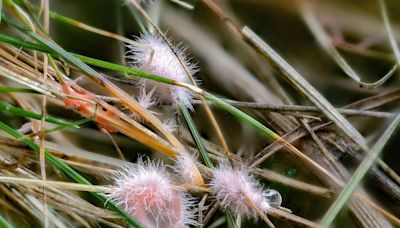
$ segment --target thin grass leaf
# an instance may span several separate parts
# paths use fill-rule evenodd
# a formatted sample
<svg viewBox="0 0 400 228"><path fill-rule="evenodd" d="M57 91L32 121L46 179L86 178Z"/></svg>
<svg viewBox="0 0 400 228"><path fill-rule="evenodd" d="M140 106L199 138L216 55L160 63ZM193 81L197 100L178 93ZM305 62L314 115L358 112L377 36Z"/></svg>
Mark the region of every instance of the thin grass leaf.
<svg viewBox="0 0 400 228"><path fill-rule="evenodd" d="M367 173L368 171L376 161L383 150L386 144L393 135L397 128L400 122L400 115L397 116L390 125L378 140L366 157L364 159L352 176L348 182L344 187L339 195L335 201L326 213L322 220L321 225L323 227L329 227L341 209L346 203L356 189L362 179Z"/></svg>
<svg viewBox="0 0 400 228"><path fill-rule="evenodd" d="M200 154L203 160L207 167L212 168L213 168L213 162L212 164L210 157L209 159L208 153L202 141L202 139L198 131L192 118L191 118L189 110L184 106L182 105L180 108L186 122L189 128L191 134L196 144Z"/></svg>
<svg viewBox="0 0 400 228"><path fill-rule="evenodd" d="M17 116L19 116L27 118L31 118L39 120L41 119L41 114L39 113L31 112L21 108L16 107L8 103L2 102L0 102L0 110L6 111L11 113ZM46 116L45 118L46 122L57 124L70 127L79 128L79 126L74 123L71 123L67 121L54 117L50 116Z"/></svg>
<svg viewBox="0 0 400 228"><path fill-rule="evenodd" d="M227 223L229 228L238 228L236 224L235 218L234 218L233 214L229 211L225 211L225 215Z"/></svg>
<svg viewBox="0 0 400 228"><path fill-rule="evenodd" d="M47 151L45 151L45 158L70 178L78 183L83 184L91 185L91 183L69 166L64 162L57 158ZM141 227L141 225L125 211L116 205L108 199L105 195L97 193L90 193L112 211L116 212L125 220L135 227ZM39 153L41 148L36 144L29 138L27 138L22 135L17 131L1 121L0 122L0 129L12 136L26 145L31 148L34 152Z"/></svg>
<svg viewBox="0 0 400 228"><path fill-rule="evenodd" d="M368 88L372 89L377 87L381 85L391 78L394 74L398 68L398 64L395 64L385 75L375 82L371 83L363 82L360 76L355 72L336 48L333 44L330 38L326 33L317 19L309 3L302 2L300 5L300 11L303 18L309 28L314 35L317 40L322 48L328 53L341 69L351 78L362 86ZM389 35L390 38L390 32Z"/></svg>
<svg viewBox="0 0 400 228"><path fill-rule="evenodd" d="M212 93L205 92L204 97L211 102L216 106L226 111L227 111L239 119L245 122L264 135L274 140L279 140L281 139L278 135L268 128L266 127L262 124L245 113L236 108L217 97L211 94Z"/></svg>
<svg viewBox="0 0 400 228"><path fill-rule="evenodd" d="M7 87L9 86L0 86L0 93L10 93L14 92L23 93L29 93L40 94L35 90L27 88Z"/></svg>
<svg viewBox="0 0 400 228"><path fill-rule="evenodd" d="M11 228L14 226L12 226L3 218L4 217L0 215L0 227L3 228Z"/></svg>

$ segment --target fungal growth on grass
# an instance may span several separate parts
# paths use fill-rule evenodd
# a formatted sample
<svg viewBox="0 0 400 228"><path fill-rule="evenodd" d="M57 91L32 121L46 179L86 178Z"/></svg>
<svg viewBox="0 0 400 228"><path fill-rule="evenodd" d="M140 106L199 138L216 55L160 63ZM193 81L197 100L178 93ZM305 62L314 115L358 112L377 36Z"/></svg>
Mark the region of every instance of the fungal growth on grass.
<svg viewBox="0 0 400 228"><path fill-rule="evenodd" d="M190 62L185 53L185 49L177 47L170 47L161 37L153 35L144 35L137 39L137 41L142 46L128 46L130 50L127 53L127 59L141 70L177 81L191 84L191 80L187 74L187 70L192 75L196 73L197 69L196 65ZM181 104L191 109L193 96L189 90L179 87L150 80L141 79L139 83L140 87L145 89L145 91L150 91L154 88L156 88L154 92L151 95L156 102L162 104Z"/></svg>
<svg viewBox="0 0 400 228"><path fill-rule="evenodd" d="M203 179L196 165L196 161L197 161L195 157L187 152L184 152L177 156L175 166L173 167L175 171L182 179L185 185L186 184L191 184L197 186L202 186L204 183Z"/></svg>
<svg viewBox="0 0 400 228"><path fill-rule="evenodd" d="M189 196L183 192L178 190L168 175L167 171L160 164L156 164L149 161L144 161L140 160L137 164L126 168L117 174L114 178L116 185L115 191L109 195L110 200L114 201L118 205L123 208L146 227L182 228L194 223L192 210L189 210L193 203Z"/></svg>
<svg viewBox="0 0 400 228"><path fill-rule="evenodd" d="M246 218L257 218L260 211L264 213L268 211L269 208L280 206L282 199L280 195L277 191L271 189L269 190L263 190L260 185L244 166L239 169L234 169L224 163L217 168L213 169L213 176L210 184L214 195L221 205L223 207L230 210L233 213L238 216L239 215Z"/></svg>

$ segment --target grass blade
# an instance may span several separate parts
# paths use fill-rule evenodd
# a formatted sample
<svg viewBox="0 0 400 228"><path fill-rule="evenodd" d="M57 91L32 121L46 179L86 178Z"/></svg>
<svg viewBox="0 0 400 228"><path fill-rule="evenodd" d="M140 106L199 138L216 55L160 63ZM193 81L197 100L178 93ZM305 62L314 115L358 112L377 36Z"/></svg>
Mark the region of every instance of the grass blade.
<svg viewBox="0 0 400 228"><path fill-rule="evenodd" d="M335 201L331 206L328 211L323 218L321 224L322 227L329 227L335 218L352 194L356 189L362 179L378 158L378 157L384 148L386 144L397 128L400 122L400 115L397 116L383 134L378 140L370 152L364 159L352 176L348 182L344 187L339 195Z"/></svg>
<svg viewBox="0 0 400 228"><path fill-rule="evenodd" d="M0 227L3 228L11 228L14 226L11 226L0 214Z"/></svg>
<svg viewBox="0 0 400 228"><path fill-rule="evenodd" d="M13 87L1 86L0 89L0 93L10 93L14 92L23 93L29 93L40 94L35 90L27 88L19 88Z"/></svg>
<svg viewBox="0 0 400 228"><path fill-rule="evenodd" d="M0 110L6 111L18 116L40 120L41 118L41 114L28 111L24 109L16 107L8 103L2 102L0 102ZM48 115L45 119L47 123L48 122L61 125L63 126L67 126L77 128L79 128L80 127L75 124L71 123L55 117L49 116Z"/></svg>
<svg viewBox="0 0 400 228"><path fill-rule="evenodd" d="M213 165L208 155L208 153L202 141L202 139L197 129L188 109L184 106L181 106L181 111L188 126L191 134L198 148L200 154L203 160L207 167L212 168L213 168Z"/></svg>
<svg viewBox="0 0 400 228"><path fill-rule="evenodd" d="M387 31L390 42L390 44L393 50L393 52L396 58L397 64L400 65L400 51L394 34L393 33L389 19L389 18L384 0L379 0L379 1L381 12L385 26L385 28Z"/></svg>
<svg viewBox="0 0 400 228"><path fill-rule="evenodd" d="M353 70L349 64L336 48L333 44L330 38L326 33L318 20L313 12L309 3L302 2L300 9L300 12L305 22L315 37L318 42L319 42L321 47L329 54L339 67L351 78L362 86L371 89L378 87L384 83L393 76L394 72L398 69L398 64L395 64L389 72L380 79L376 81L371 83L363 82L360 76Z"/></svg>

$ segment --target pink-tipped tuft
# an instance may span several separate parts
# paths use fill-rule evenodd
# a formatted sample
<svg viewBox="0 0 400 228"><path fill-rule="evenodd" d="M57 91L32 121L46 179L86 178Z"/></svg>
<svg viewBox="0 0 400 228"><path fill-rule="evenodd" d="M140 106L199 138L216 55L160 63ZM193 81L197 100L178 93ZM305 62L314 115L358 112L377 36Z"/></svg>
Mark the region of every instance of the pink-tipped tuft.
<svg viewBox="0 0 400 228"><path fill-rule="evenodd" d="M173 167L175 171L182 179L184 184L191 184L197 186L201 186L205 183L196 165L196 161L195 157L187 152L183 152L178 156L174 167Z"/></svg>
<svg viewBox="0 0 400 228"><path fill-rule="evenodd" d="M213 192L216 198L224 208L227 208L236 215L248 218L257 218L257 210L250 204L247 202L249 201L264 213L271 207L275 207L280 205L282 200L280 194L274 190L262 190L258 183L246 168L242 167L239 169L234 169L224 163L217 168L213 169L213 177L210 183Z"/></svg>
<svg viewBox="0 0 400 228"><path fill-rule="evenodd" d="M192 76L197 70L196 65L191 63L185 54L185 49L173 48L174 53L165 41L160 37L152 35L144 35L136 41L142 45L141 47L128 45L129 49L127 58L137 67L141 70L165 77L173 80L190 84L191 81L181 63L178 59L179 58ZM144 79L138 84L147 90L151 90L152 88L156 87L154 94L155 99L160 103L169 104L182 104L192 109L192 93L186 89L154 81Z"/></svg>
<svg viewBox="0 0 400 228"><path fill-rule="evenodd" d="M149 161L146 162L140 161L136 164L126 168L115 176L116 187L114 192L109 195L110 199L123 208L146 227L156 227L179 228L186 227L190 224L193 224L193 214L189 209L192 205L192 200L184 193L178 191L165 170L160 164L155 164Z"/></svg>

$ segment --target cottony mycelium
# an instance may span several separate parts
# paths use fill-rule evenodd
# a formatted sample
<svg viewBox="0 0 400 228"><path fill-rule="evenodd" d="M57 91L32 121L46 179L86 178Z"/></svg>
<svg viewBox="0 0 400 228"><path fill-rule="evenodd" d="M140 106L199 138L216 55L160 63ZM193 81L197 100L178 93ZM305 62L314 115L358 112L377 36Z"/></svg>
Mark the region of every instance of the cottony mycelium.
<svg viewBox="0 0 400 228"><path fill-rule="evenodd" d="M223 207L229 210L237 216L248 218L258 218L257 208L265 214L271 207L279 207L282 201L281 195L276 191L271 189L267 190L263 190L260 185L250 173L248 169L242 166L240 169L235 169L225 164L223 164L212 170L213 176L210 185L214 195L221 205Z"/></svg>
<svg viewBox="0 0 400 228"><path fill-rule="evenodd" d="M158 75L180 82L191 84L191 79L189 78L187 73L194 74L198 71L196 65L190 62L189 59L185 53L185 49L177 47L170 47L166 41L161 37L154 35L146 34L137 39L137 42L141 45L129 45L128 47L127 58L134 66L143 71ZM146 79L141 79L138 85L143 89L148 92L148 96L152 96L152 99L158 103L163 104L181 104L191 109L192 109L192 104L193 96L187 89ZM154 92L151 91L155 88Z"/></svg>
<svg viewBox="0 0 400 228"><path fill-rule="evenodd" d="M193 206L193 202L188 195L177 188L169 176L166 170L162 165L147 161L140 160L137 164L126 168L118 173L114 178L116 185L115 189L109 196L110 200L114 201L117 205L123 208L141 223L144 227L157 228L155 227L178 228L188 227L190 224L194 224L194 214L189 208Z"/></svg>
<svg viewBox="0 0 400 228"><path fill-rule="evenodd" d="M196 165L196 159L193 155L188 152L184 151L177 156L175 164L173 168L184 184L190 184L196 186L201 186L205 183Z"/></svg>

